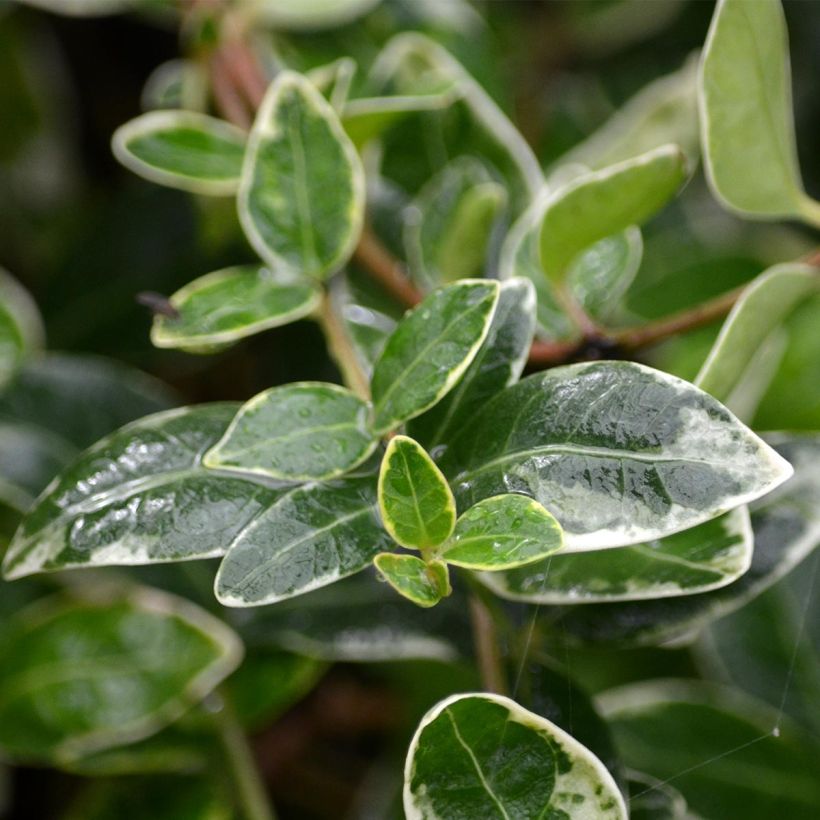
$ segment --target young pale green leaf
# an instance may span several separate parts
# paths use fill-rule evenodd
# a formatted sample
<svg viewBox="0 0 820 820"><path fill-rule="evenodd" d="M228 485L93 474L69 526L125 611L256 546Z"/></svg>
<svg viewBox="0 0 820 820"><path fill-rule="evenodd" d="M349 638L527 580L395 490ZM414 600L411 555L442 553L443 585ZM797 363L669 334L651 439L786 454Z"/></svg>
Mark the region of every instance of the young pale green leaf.
<svg viewBox="0 0 820 820"><path fill-rule="evenodd" d="M575 642L635 645L654 645L693 636L708 623L735 611L770 587L809 555L820 543L820 441L816 435L780 437L773 440L778 452L794 465L794 476L773 492L751 506L751 517L754 539L754 550L750 569L730 585L706 593L661 599L566 607L559 620L562 639L570 634Z"/></svg>
<svg viewBox="0 0 820 820"><path fill-rule="evenodd" d="M516 382L522 373L531 345L535 323L536 300L534 287L528 279L512 278L501 283L498 303L488 334L473 361L453 390L426 412L408 423L408 432L430 451L444 444L465 426L486 401L506 387Z"/></svg>
<svg viewBox="0 0 820 820"><path fill-rule="evenodd" d="M401 595L420 607L427 608L434 606L443 598L451 594L448 569L443 562L435 560L428 563L413 555L389 553L381 553L374 558L374 564L383 579Z"/></svg>
<svg viewBox="0 0 820 820"><path fill-rule="evenodd" d="M439 463L452 485L460 508L500 493L516 492L531 496L548 509L563 526L567 550L593 550L649 541L696 525L763 495L790 477L791 466L714 399L687 382L638 364L625 362L574 364L534 375L498 394L452 442Z"/></svg>
<svg viewBox="0 0 820 820"><path fill-rule="evenodd" d="M412 439L398 434L391 439L383 458L378 481L378 501L383 524L394 540L403 547L424 550L441 545L451 535L456 519L456 508L451 490L440 470L421 446Z"/></svg>
<svg viewBox="0 0 820 820"><path fill-rule="evenodd" d="M794 820L814 820L820 801L820 780L817 763L820 747L816 738L766 705L745 696L741 692L697 681L661 680L628 685L604 693L598 701L613 730L618 747L626 763L665 782L671 777L686 797L690 810L700 817L741 817L745 820L767 820L778 815Z"/></svg>
<svg viewBox="0 0 820 820"><path fill-rule="evenodd" d="M83 453L53 481L21 523L5 555L2 572L10 579L41 571L93 565L132 565L220 556L234 537L284 490L218 474L202 467L202 456L219 440L237 409L235 404L215 404L169 411L141 419L108 436Z"/></svg>
<svg viewBox="0 0 820 820"><path fill-rule="evenodd" d="M808 265L792 263L775 266L762 274L749 286L733 308L696 380L696 385L731 406L733 393L741 384L757 352L796 307L809 295L820 292L820 273L817 268Z"/></svg>
<svg viewBox="0 0 820 820"><path fill-rule="evenodd" d="M361 464L374 450L379 441L368 430L369 406L347 389L333 384L316 382L301 382L270 389L257 395L242 406L219 442L205 454L203 461L205 467L244 474L250 473L286 481L324 480L336 477Z"/></svg>
<svg viewBox="0 0 820 820"><path fill-rule="evenodd" d="M248 336L295 321L308 315L315 310L322 296L314 280L281 273L260 265L247 265L227 268L198 278L172 295L169 300L179 315L175 318L159 314L155 316L151 334L151 342L159 348L204 348L229 344Z"/></svg>
<svg viewBox="0 0 820 820"><path fill-rule="evenodd" d="M375 476L346 478L321 484L314 483L291 489L275 501L232 541L217 573L215 584L216 597L226 606L247 607L275 603L332 583L360 571L369 565L375 555L391 548L391 543L378 518Z"/></svg>
<svg viewBox="0 0 820 820"><path fill-rule="evenodd" d="M66 761L91 752L146 737L161 729L206 695L238 666L243 651L238 638L222 622L183 600L152 590L139 590L98 600L38 603L11 633L4 647L4 672L0 687L0 745L6 753L29 761Z"/></svg>
<svg viewBox="0 0 820 820"><path fill-rule="evenodd" d="M327 98L334 110L341 112L347 102L351 87L357 68L356 61L350 57L341 57L327 64L318 66L305 72L305 77Z"/></svg>
<svg viewBox="0 0 820 820"><path fill-rule="evenodd" d="M115 156L125 167L151 182L199 194L232 196L237 192L248 134L230 123L192 111L176 110L160 110L146 113L120 126L112 137L112 149Z"/></svg>
<svg viewBox="0 0 820 820"><path fill-rule="evenodd" d="M700 593L729 585L748 570L752 559L753 537L747 507L739 507L731 512L684 531L647 543L613 549L558 555L514 571L483 576L481 580L500 597L529 603L554 605L627 600L655 599Z"/></svg>
<svg viewBox="0 0 820 820"><path fill-rule="evenodd" d="M805 194L800 178L794 132L787 29L780 0L719 0L703 52L699 81L699 100L702 144L707 176L715 195L729 209L747 215L765 218L802 217L820 225L820 205Z"/></svg>
<svg viewBox="0 0 820 820"><path fill-rule="evenodd" d="M489 330L499 297L499 283L486 280L465 280L432 292L417 308L407 313L388 340L374 370L371 385L374 409L374 431L381 434L418 415L434 405L452 389L473 361Z"/></svg>
<svg viewBox="0 0 820 820"><path fill-rule="evenodd" d="M27 353L43 346L45 338L44 328L38 310L31 297L19 283L0 268L0 389L7 383Z"/></svg>
<svg viewBox="0 0 820 820"><path fill-rule="evenodd" d="M357 153L331 106L305 77L291 71L282 71L272 83L259 110L251 135L243 167L238 199L239 218L250 242L260 255L272 268L292 271L317 278L325 278L346 263L358 241L363 221L365 192L364 172Z"/></svg>
<svg viewBox="0 0 820 820"><path fill-rule="evenodd" d="M493 180L483 163L471 157L461 157L448 165L428 182L405 213L404 241L411 276L424 290L463 278L480 277L484 271L492 225L506 201L505 189Z"/></svg>
<svg viewBox="0 0 820 820"><path fill-rule="evenodd" d="M631 225L640 225L656 213L672 198L686 178L686 161L678 146L667 145L598 171L584 174L554 193L544 210L540 236L540 257L543 268L549 278L557 282L564 280L571 264L578 254L601 239L624 230Z"/></svg>
<svg viewBox="0 0 820 820"><path fill-rule="evenodd" d="M20 0L24 4L63 15L83 17L88 16L108 15L124 11L130 6L134 4L135 0Z"/></svg>
<svg viewBox="0 0 820 820"><path fill-rule="evenodd" d="M687 157L697 158L699 150L697 99L697 55L691 55L679 70L652 81L631 98L588 138L559 159L558 168L577 163L595 170L623 161L670 143L679 145Z"/></svg>
<svg viewBox="0 0 820 820"><path fill-rule="evenodd" d="M310 31L336 27L352 21L377 6L381 0L244 0L244 4L248 6L248 13L252 14L262 22L281 30Z"/></svg>
<svg viewBox="0 0 820 820"><path fill-rule="evenodd" d="M505 697L489 694L455 695L440 702L424 716L411 742L405 766L404 807L407 820L430 820L456 818L502 818L571 817L575 820L625 820L627 812L621 793L611 775L597 757L556 725Z"/></svg>
<svg viewBox="0 0 820 820"><path fill-rule="evenodd" d="M554 517L537 502L527 496L512 494L503 494L482 500L459 517L452 535L439 552L439 557L448 563L471 569L488 571L510 569L537 561L561 549L563 545L562 530Z"/></svg>

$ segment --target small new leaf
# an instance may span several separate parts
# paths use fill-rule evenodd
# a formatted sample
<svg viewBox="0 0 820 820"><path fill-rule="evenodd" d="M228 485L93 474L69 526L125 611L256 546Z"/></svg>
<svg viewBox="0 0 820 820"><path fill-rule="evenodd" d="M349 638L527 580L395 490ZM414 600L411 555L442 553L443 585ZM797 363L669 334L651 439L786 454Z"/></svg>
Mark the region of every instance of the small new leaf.
<svg viewBox="0 0 820 820"><path fill-rule="evenodd" d="M250 242L263 259L275 269L283 269L322 279L335 272L348 260L359 238L363 219L365 192L364 172L358 155L332 107L304 76L284 70L270 86L256 118L243 168L238 199L239 218Z"/></svg>
<svg viewBox="0 0 820 820"><path fill-rule="evenodd" d="M374 431L383 434L430 408L451 390L472 362L488 332L499 297L499 283L486 280L464 280L434 292L404 317L388 340L382 353L374 368L371 387L374 407Z"/></svg>
<svg viewBox="0 0 820 820"><path fill-rule="evenodd" d="M598 820L626 820L627 811L618 787L608 770L592 752L554 724L505 697L486 693L456 695L441 701L424 716L411 742L406 761L403 800L407 820L448 820L452 818L594 818Z"/></svg>
<svg viewBox="0 0 820 820"><path fill-rule="evenodd" d="M448 569L443 562L435 560L428 563L413 555L389 553L381 553L374 558L374 564L381 575L397 592L419 606L425 608L434 607L442 598L451 594Z"/></svg>
<svg viewBox="0 0 820 820"><path fill-rule="evenodd" d="M537 502L525 496L513 494L503 494L482 500L459 517L451 537L437 555L447 563L471 569L492 571L510 569L537 561L561 549L563 542L561 527L553 516Z"/></svg>
<svg viewBox="0 0 820 820"><path fill-rule="evenodd" d="M151 182L199 194L229 196L236 193L245 152L247 134L230 123L191 111L175 110L149 112L126 123L116 130L112 139L112 150L116 158L127 168Z"/></svg>
<svg viewBox="0 0 820 820"><path fill-rule="evenodd" d="M242 338L295 321L310 314L319 303L320 293L315 281L275 271L261 265L247 265L227 268L198 278L172 295L169 301L177 316L155 315L150 341L157 347L186 349L228 345Z"/></svg>
<svg viewBox="0 0 820 820"><path fill-rule="evenodd" d="M631 225L640 225L662 208L675 194L685 179L687 170L685 157L676 145L667 145L595 172L584 174L558 190L546 206L541 226L540 241L541 264L548 277L557 283L564 279L572 262L578 254L596 242L624 230Z"/></svg>
<svg viewBox="0 0 820 820"><path fill-rule="evenodd" d="M339 476L362 463L374 450L378 441L368 430L368 405L347 389L331 384L312 382L303 382L270 389L259 394L242 406L220 441L205 456L203 462L206 467L240 473L251 473L287 481L325 480Z"/></svg>
<svg viewBox="0 0 820 820"><path fill-rule="evenodd" d="M456 508L452 493L442 473L422 447L412 439L397 434L390 442L383 458L378 481L378 498L380 511L385 528L398 544L407 548L425 550L441 545L452 533L456 518Z"/></svg>

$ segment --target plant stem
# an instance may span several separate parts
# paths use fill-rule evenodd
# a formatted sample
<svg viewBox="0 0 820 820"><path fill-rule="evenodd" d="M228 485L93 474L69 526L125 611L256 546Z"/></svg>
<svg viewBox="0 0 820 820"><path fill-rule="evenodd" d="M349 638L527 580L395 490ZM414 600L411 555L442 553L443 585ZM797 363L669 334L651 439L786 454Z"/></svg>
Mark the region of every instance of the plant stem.
<svg viewBox="0 0 820 820"><path fill-rule="evenodd" d="M237 719L227 696L220 696L221 708L214 714L219 738L222 744L231 777L236 789L237 799L246 820L276 820L276 816L270 804L265 787L260 778L253 755L243 729Z"/></svg>
<svg viewBox="0 0 820 820"><path fill-rule="evenodd" d="M354 253L354 260L359 263L364 270L401 304L408 308L412 308L422 300L423 295L406 277L403 265L389 252L369 226L365 226L358 245Z"/></svg>
<svg viewBox="0 0 820 820"><path fill-rule="evenodd" d="M471 594L469 602L474 643L478 667L483 685L486 691L498 694L506 694L507 690L496 626L495 622L485 603L481 599L475 591Z"/></svg>
<svg viewBox="0 0 820 820"><path fill-rule="evenodd" d="M330 354L338 366L346 385L362 399L369 400L370 396L369 381L359 362L358 356L352 344L349 336L333 305L331 294L326 289L316 315L317 319L325 334Z"/></svg>

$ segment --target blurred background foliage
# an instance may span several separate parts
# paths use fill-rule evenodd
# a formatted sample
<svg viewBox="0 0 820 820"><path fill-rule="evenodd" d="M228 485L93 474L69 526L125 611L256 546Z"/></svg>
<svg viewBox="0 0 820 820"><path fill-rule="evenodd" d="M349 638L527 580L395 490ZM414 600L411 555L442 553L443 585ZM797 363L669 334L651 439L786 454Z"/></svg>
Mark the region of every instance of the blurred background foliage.
<svg viewBox="0 0 820 820"><path fill-rule="evenodd" d="M44 316L48 350L103 356L139 368L163 382L130 387L107 402L96 387L76 387L72 410L1 406L3 418L24 418L54 432L64 418L85 418L87 429L63 430L65 452L74 452L127 420L173 403L247 398L270 385L305 379L336 380L319 329L304 321L264 333L211 357L157 350L149 342L150 315L134 299L139 290L169 294L202 273L255 258L238 228L232 200L197 198L145 182L118 165L108 147L113 129L141 112L145 84L155 68L181 53L176 24L161 2L145 2L140 10L117 16L74 18L0 0L0 263L27 287ZM365 67L397 30L422 30L449 48L516 123L548 171L647 83L683 67L704 41L714 5L696 0L600 0L463 2L459 0L385 0L366 16L329 33L271 33L275 51L296 68L312 68L349 53ZM337 817L340 804L355 818L393 816L394 767L419 716L437 697L478 686L471 669L434 660L359 666L302 660L295 690L269 692L283 664L298 663L271 635L289 633L287 607L235 623L252 650L252 668L235 681L237 707L250 727L269 727L273 716L286 715L255 740L282 817ZM819 602L804 578L790 578L715 627L697 649L563 649L558 659L588 691L657 676L706 677L733 683L779 708L785 668L797 650L796 687L786 707L797 719L808 720L819 688L817 629L798 633L795 599L810 606L808 623L816 626ZM816 235L796 225L743 222L717 207L699 170L682 195L644 230L644 260L624 299L625 315L634 321L666 315L742 284L776 262L800 256L816 247ZM152 780L150 793L136 781L106 781L105 789L85 794L85 782L74 774L15 769L14 801L6 808L11 818L61 817L66 795L80 795L70 817L221 817L199 790ZM757 429L820 429L820 302L816 297L793 314L775 356L776 375L753 420ZM790 35L797 137L802 172L808 193L820 198L820 93L820 8L816 2L785 0ZM391 131L385 168L403 197L412 196L448 158L448 145L458 141L458 121L447 139L418 140L418 127ZM645 353L646 362L693 379L719 330L719 323L674 339ZM128 570L131 577L186 595L212 611L211 567L203 564ZM0 586L0 613L8 614L55 585L50 578ZM70 362L51 362L56 374L28 373L30 379L70 378ZM394 608L381 604L349 618L390 618ZM294 709L288 707L324 675L323 683ZM774 620L783 625L778 635L769 636ZM324 638L313 633L312 655ZM304 631L305 614L292 615ZM0 767L0 807L5 775Z"/></svg>

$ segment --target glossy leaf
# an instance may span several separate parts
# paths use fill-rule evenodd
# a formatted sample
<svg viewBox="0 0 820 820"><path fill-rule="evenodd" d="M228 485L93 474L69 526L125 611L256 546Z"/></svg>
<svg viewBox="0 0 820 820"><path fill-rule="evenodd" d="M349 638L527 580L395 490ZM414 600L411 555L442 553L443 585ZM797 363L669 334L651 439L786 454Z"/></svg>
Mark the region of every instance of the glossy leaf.
<svg viewBox="0 0 820 820"><path fill-rule="evenodd" d="M435 560L428 563L413 555L389 553L381 553L374 558L374 564L383 579L401 595L421 607L427 608L434 606L443 598L451 593L448 570L446 564Z"/></svg>
<svg viewBox="0 0 820 820"><path fill-rule="evenodd" d="M670 143L678 145L688 157L695 158L699 151L697 96L697 55L688 58L683 66L676 71L652 81L634 95L588 138L562 157L557 164L559 169L570 163L578 163L594 170L623 161Z"/></svg>
<svg viewBox="0 0 820 820"><path fill-rule="evenodd" d="M607 692L598 700L614 732L617 745L627 764L662 780L672 779L686 797L690 810L703 817L741 817L757 820L779 815L795 820L814 819L820 800L820 771L817 762L820 749L818 741L768 707L745 697L739 692L692 681L669 680L640 683Z"/></svg>
<svg viewBox="0 0 820 820"><path fill-rule="evenodd" d="M247 136L243 130L227 122L192 111L176 110L165 110L146 113L119 127L112 138L112 149L115 156L125 167L149 181L194 193L229 196L236 193L245 152Z"/></svg>
<svg viewBox="0 0 820 820"><path fill-rule="evenodd" d="M383 524L393 539L403 547L421 550L427 550L443 543L452 533L456 518L456 508L451 490L440 470L421 446L412 439L405 436L397 435L391 439L383 458L378 481L378 501Z"/></svg>
<svg viewBox="0 0 820 820"><path fill-rule="evenodd" d="M396 594L387 584L378 582L374 574L362 573L331 585L280 603L273 607L263 607L247 610L243 613L251 617L241 625L241 635L252 649L285 649L299 655L326 661L357 662L379 662L421 659L452 663L461 654L470 654L472 645L468 613L463 598L454 595L445 599L436 607L422 610Z"/></svg>
<svg viewBox="0 0 820 820"><path fill-rule="evenodd" d="M462 508L499 493L516 492L531 496L553 514L564 529L566 548L573 551L607 548L651 540L691 527L763 495L790 477L791 466L716 401L688 383L645 366L625 362L574 364L534 375L503 391L486 404L470 426L452 440L440 463Z"/></svg>
<svg viewBox="0 0 820 820"><path fill-rule="evenodd" d="M451 390L473 361L489 330L499 297L499 283L483 280L465 280L433 292L416 308L407 313L388 340L374 370L371 384L374 409L374 431L381 434L420 414L435 404Z"/></svg>
<svg viewBox="0 0 820 820"><path fill-rule="evenodd" d="M248 401L241 407L220 441L206 453L203 462L206 467L244 474L249 473L287 481L323 480L338 476L361 464L374 450L378 442L368 430L369 406L348 390L334 384L315 382L301 382L266 390Z"/></svg>
<svg viewBox="0 0 820 820"><path fill-rule="evenodd" d="M161 348L193 348L225 345L265 330L287 324L309 315L317 307L321 294L313 280L278 273L263 266L247 265L228 268L208 274L193 281L172 295L169 300L179 315L176 319L159 314L155 316L150 338L154 345Z"/></svg>
<svg viewBox="0 0 820 820"><path fill-rule="evenodd" d="M540 257L544 271L551 280L560 281L565 278L570 265L578 254L599 240L624 230L631 225L640 225L656 213L674 196L686 177L686 160L675 145L666 145L634 158L582 176L555 192L544 210L540 236Z"/></svg>
<svg viewBox="0 0 820 820"><path fill-rule="evenodd" d="M439 556L448 563L476 570L498 570L509 569L537 561L561 549L563 542L561 529L554 517L533 499L523 495L503 494L482 500L459 517L451 537L439 552Z"/></svg>
<svg viewBox="0 0 820 820"><path fill-rule="evenodd" d="M364 212L364 173L358 156L331 106L307 79L291 71L281 71L270 86L256 118L242 172L238 201L240 221L253 247L272 268L322 278L336 271L348 260L359 238Z"/></svg>
<svg viewBox="0 0 820 820"><path fill-rule="evenodd" d="M817 224L820 219L820 205L805 194L800 178L794 132L787 30L780 0L721 0L717 5L703 54L699 83L699 98L703 151L707 175L714 193L725 206L742 214L766 218L805 217Z"/></svg>
<svg viewBox="0 0 820 820"><path fill-rule="evenodd" d="M749 570L730 585L702 594L651 600L569 607L563 611L557 621L562 639L569 635L574 642L647 645L694 637L706 624L739 608L775 583L820 545L820 474L817 469L820 458L820 443L815 436L801 436L780 436L771 440L777 449L795 468L794 476L773 492L752 505L752 523L754 539L754 552Z"/></svg>
<svg viewBox="0 0 820 820"><path fill-rule="evenodd" d="M232 541L216 576L215 589L217 597L225 606L244 607L275 603L332 583L366 568L378 552L390 550L391 542L378 520L375 477L366 476L342 479L321 484L314 483L291 489L262 513Z"/></svg>
<svg viewBox="0 0 820 820"><path fill-rule="evenodd" d="M812 266L797 264L776 265L758 277L744 292L725 321L719 336L695 381L702 389L731 406L733 392L743 385L744 374L748 374L757 352L796 307L811 294L820 293L820 272Z"/></svg>
<svg viewBox="0 0 820 820"><path fill-rule="evenodd" d="M487 400L503 389L518 380L526 363L534 331L536 304L535 291L530 281L522 278L512 278L501 283L498 303L488 334L474 359L453 390L425 413L409 422L408 429L411 435L431 451L443 445L466 425Z"/></svg>
<svg viewBox="0 0 820 820"><path fill-rule="evenodd" d="M85 451L50 485L24 519L7 551L3 566L5 577L10 579L40 571L80 566L141 564L209 557L224 554L227 544L283 491L237 478L218 475L202 466L202 457L223 434L237 407L232 404L214 404L159 413L126 426Z"/></svg>
<svg viewBox="0 0 820 820"><path fill-rule="evenodd" d="M43 346L45 338L45 333L39 312L30 295L16 280L0 269L0 389L6 384L23 359L25 355Z"/></svg>
<svg viewBox="0 0 820 820"><path fill-rule="evenodd" d="M262 22L283 30L318 30L335 27L349 22L366 13L378 5L381 0L246 0L250 13L254 13Z"/></svg>
<svg viewBox="0 0 820 820"><path fill-rule="evenodd" d="M243 652L239 640L222 622L183 600L151 590L140 590L123 597L95 600L42 603L13 630L4 646L4 673L0 688L0 746L8 753L25 760L66 760L100 749L149 736L179 716L185 709L205 696L238 665Z"/></svg>
<svg viewBox="0 0 820 820"><path fill-rule="evenodd" d="M456 695L438 703L424 716L410 745L405 768L404 809L408 820L458 817L485 818L532 818L542 816L566 816L585 820L627 817L627 811L620 793L611 775L595 756L563 730L505 697L488 694Z"/></svg>
<svg viewBox="0 0 820 820"><path fill-rule="evenodd" d="M724 515L687 530L646 543L606 550L558 555L511 572L482 576L482 581L501 597L532 603L553 605L626 600L654 599L695 594L726 586L744 574L752 563L753 537L747 507L741 507Z"/></svg>

